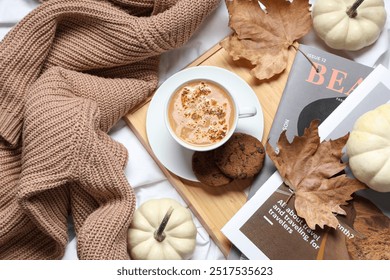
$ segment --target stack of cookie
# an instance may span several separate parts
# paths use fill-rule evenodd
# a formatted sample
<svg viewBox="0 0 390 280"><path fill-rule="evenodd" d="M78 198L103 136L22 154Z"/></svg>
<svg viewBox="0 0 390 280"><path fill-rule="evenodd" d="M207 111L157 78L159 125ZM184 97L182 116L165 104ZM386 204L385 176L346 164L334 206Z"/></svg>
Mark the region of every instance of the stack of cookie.
<svg viewBox="0 0 390 280"><path fill-rule="evenodd" d="M243 133L234 133L230 139L223 145L215 150L206 152L194 152L192 159L192 168L195 175L199 181L207 185L215 187L226 185L235 179L244 179L252 177L259 173L263 166L265 154L264 146L262 144L258 139L250 135Z"/></svg>

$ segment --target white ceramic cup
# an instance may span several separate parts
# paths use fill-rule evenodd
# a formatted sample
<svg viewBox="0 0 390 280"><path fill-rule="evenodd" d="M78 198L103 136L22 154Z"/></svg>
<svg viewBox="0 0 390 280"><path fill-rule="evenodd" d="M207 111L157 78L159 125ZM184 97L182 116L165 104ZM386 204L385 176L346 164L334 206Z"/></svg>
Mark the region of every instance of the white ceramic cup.
<svg viewBox="0 0 390 280"><path fill-rule="evenodd" d="M164 115L165 120L165 124L169 133L174 140L179 144L185 148L194 151L209 151L215 149L219 147L228 141L233 134L236 129L238 122L239 118L246 118L255 116L257 113L256 107L247 107L239 108L237 104L238 104L235 98L224 86L219 83L215 81L204 79L196 79L192 80L185 81L173 91L169 93L170 95L164 107L165 110ZM220 140L216 142L209 145L196 145L185 141L176 134L173 130L170 124L169 118L170 114L169 106L173 96L181 87L193 81L199 81L210 82L215 84L222 88L225 92L231 98L234 109L234 119L232 124L227 134Z"/></svg>

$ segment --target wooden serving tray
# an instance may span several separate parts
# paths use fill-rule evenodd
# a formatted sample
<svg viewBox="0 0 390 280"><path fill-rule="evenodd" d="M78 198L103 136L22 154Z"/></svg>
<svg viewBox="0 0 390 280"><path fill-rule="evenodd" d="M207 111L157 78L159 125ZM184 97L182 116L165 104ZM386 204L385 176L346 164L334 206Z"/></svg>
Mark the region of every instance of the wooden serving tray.
<svg viewBox="0 0 390 280"><path fill-rule="evenodd" d="M200 183L188 181L177 176L169 171L156 159L149 145L146 132L146 117L150 99L143 104L125 116L125 121L157 163L172 184L188 205L225 256L227 256L231 247L229 240L224 236L220 230L226 223L241 207L246 202L247 197L244 191L250 185L252 180L234 181L227 186L216 188L209 187ZM296 52L292 47L289 53L288 67L283 73L267 81L259 81L250 75L250 65L244 61L233 61L224 49L218 44L202 55L187 67L193 67L201 65L207 65L221 67L231 71L235 73L245 80L252 88L255 92L262 107L264 118L264 123L263 144L267 139L270 128L286 83L289 71Z"/></svg>

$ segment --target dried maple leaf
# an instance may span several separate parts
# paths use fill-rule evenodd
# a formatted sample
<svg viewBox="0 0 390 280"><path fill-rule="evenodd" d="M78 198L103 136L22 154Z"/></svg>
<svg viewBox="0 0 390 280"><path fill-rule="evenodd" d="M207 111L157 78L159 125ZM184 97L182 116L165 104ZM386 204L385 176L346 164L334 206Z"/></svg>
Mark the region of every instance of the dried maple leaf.
<svg viewBox="0 0 390 280"><path fill-rule="evenodd" d="M303 218L311 229L315 229L316 223L322 228L326 225L333 228L338 227L338 221L334 214L338 214L345 215L346 213L339 205L346 205L348 200L352 199L351 194L360 189L366 188L366 186L358 180L342 175L335 176L346 167L346 163L341 163L342 151L350 134L348 134L338 139L320 142L318 131L319 120L311 121L310 127L305 129L303 136L295 136L291 144L287 139L285 131L281 133L278 143L279 152L277 153L272 149L271 145L267 143L266 149L269 156L273 161L285 183L294 191L295 199L295 208L298 215Z"/></svg>
<svg viewBox="0 0 390 280"><path fill-rule="evenodd" d="M365 198L355 196L353 205L356 213L356 216L354 222L354 229L362 236L356 236L346 241L347 249L349 254L352 259L367 260L390 260L390 218L383 214L375 205Z"/></svg>
<svg viewBox="0 0 390 280"><path fill-rule="evenodd" d="M293 0L292 2L284 0L261 0L261 3L266 7L267 13L262 10L257 0L226 0L226 3L230 17L229 22L229 26L234 30L233 34L221 42L221 46L231 55L234 60L244 58L250 61L256 68L252 69L251 74L261 80L270 78L276 74L281 73L287 66L289 47L293 45L295 41L308 33L312 26L312 22L308 0Z"/></svg>

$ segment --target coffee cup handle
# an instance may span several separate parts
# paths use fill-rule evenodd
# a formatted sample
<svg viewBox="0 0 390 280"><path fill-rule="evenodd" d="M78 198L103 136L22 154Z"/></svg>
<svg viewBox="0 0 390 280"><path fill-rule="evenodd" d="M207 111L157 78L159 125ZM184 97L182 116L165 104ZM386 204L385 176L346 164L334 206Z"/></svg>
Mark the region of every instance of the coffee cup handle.
<svg viewBox="0 0 390 280"><path fill-rule="evenodd" d="M257 110L256 107L242 107L244 108L239 108L239 112L238 117L241 118L246 118L255 116L257 114Z"/></svg>

